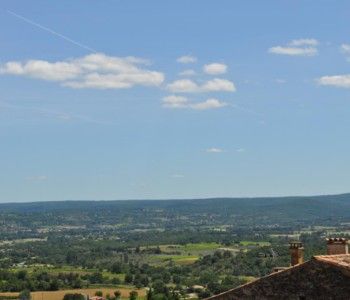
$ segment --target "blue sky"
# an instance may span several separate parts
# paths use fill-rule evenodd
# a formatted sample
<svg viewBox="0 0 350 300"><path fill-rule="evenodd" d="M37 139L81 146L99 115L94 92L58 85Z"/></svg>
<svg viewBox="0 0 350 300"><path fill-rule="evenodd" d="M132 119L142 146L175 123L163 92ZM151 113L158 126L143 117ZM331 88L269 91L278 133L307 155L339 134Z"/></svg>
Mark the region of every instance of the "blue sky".
<svg viewBox="0 0 350 300"><path fill-rule="evenodd" d="M349 1L208 1L204 0L152 1L4 1L0 5L0 202L84 199L156 199L233 196L264 196L324 194L349 192L350 141L349 137L350 121L350 5Z"/></svg>

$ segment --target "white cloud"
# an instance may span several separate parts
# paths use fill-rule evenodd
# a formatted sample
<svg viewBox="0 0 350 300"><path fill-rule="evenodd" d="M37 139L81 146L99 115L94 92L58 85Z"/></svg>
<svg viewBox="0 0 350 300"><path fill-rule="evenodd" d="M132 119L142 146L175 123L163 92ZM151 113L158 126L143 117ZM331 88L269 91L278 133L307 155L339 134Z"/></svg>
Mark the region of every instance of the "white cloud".
<svg viewBox="0 0 350 300"><path fill-rule="evenodd" d="M188 105L188 99L185 97L173 95L171 95L163 98L163 107L172 108L186 108Z"/></svg>
<svg viewBox="0 0 350 300"><path fill-rule="evenodd" d="M350 74L345 74L343 75L338 75L328 76L324 76L318 79L317 80L317 81L320 85L331 86L339 87L344 88L350 88Z"/></svg>
<svg viewBox="0 0 350 300"><path fill-rule="evenodd" d="M203 84L202 89L203 90L208 92L221 91L231 92L235 92L236 90L234 83L226 79L223 79L215 78Z"/></svg>
<svg viewBox="0 0 350 300"><path fill-rule="evenodd" d="M62 86L67 86L73 88L119 89L124 88L130 88L137 85L146 86L159 86L164 80L164 74L160 72L150 70L140 67L140 65L146 65L150 63L144 59L133 57L118 57L110 56L100 53L85 56L80 58L55 62L51 62L40 60L32 60L25 62L8 62L0 66L0 73L21 76L25 76L44 80L60 82Z"/></svg>
<svg viewBox="0 0 350 300"><path fill-rule="evenodd" d="M206 149L206 152L209 153L221 153L225 151L223 149L212 147L214 148L210 148Z"/></svg>
<svg viewBox="0 0 350 300"><path fill-rule="evenodd" d="M222 102L216 99L212 98L211 99L207 99L206 101L193 104L190 105L191 108L197 110L206 110L211 109L220 108L224 107L228 105L226 102Z"/></svg>
<svg viewBox="0 0 350 300"><path fill-rule="evenodd" d="M193 81L189 79L180 79L182 80L177 80L169 84L168 84L167 88L172 92L185 93L199 92L199 88L197 84Z"/></svg>
<svg viewBox="0 0 350 300"><path fill-rule="evenodd" d="M208 64L204 65L203 70L206 74L214 75L223 74L227 72L227 65L219 63L210 63L212 64Z"/></svg>
<svg viewBox="0 0 350 300"><path fill-rule="evenodd" d="M212 98L202 102L190 102L187 97L180 96L174 95L170 95L165 97L162 99L162 106L166 108L177 109L183 109L204 110L215 109L224 107L228 105L226 102L223 102L217 99Z"/></svg>
<svg viewBox="0 0 350 300"><path fill-rule="evenodd" d="M50 63L46 61L40 60L30 60L26 63L16 62L7 62L0 68L0 72L4 74L21 75L41 79L51 81L62 81L72 79L77 77L81 72L80 66L66 62L60 62Z"/></svg>
<svg viewBox="0 0 350 300"><path fill-rule="evenodd" d="M245 152L245 149L243 148L238 148L236 151L236 152L241 153Z"/></svg>
<svg viewBox="0 0 350 300"><path fill-rule="evenodd" d="M340 48L342 52L346 54L350 54L350 44L342 44Z"/></svg>
<svg viewBox="0 0 350 300"><path fill-rule="evenodd" d="M178 58L177 57L177 62L184 64L195 63L197 60L197 58L193 56L189 55L184 55L186 56L182 56Z"/></svg>
<svg viewBox="0 0 350 300"><path fill-rule="evenodd" d="M269 52L275 54L285 55L296 56L313 56L317 54L318 52L318 50L316 48L312 47L301 48L297 47L289 47L277 46L269 49Z"/></svg>
<svg viewBox="0 0 350 300"><path fill-rule="evenodd" d="M237 91L233 82L226 79L215 78L206 82L201 85L199 85L195 82L189 79L185 79L177 80L169 84L168 84L167 88L172 92L177 93L187 93L210 92L232 92Z"/></svg>
<svg viewBox="0 0 350 300"><path fill-rule="evenodd" d="M320 43L315 39L296 39L298 40L293 40L286 45L284 46L276 46L269 48L268 52L270 53L282 55L299 56L313 56L317 55L318 51L317 46Z"/></svg>
<svg viewBox="0 0 350 300"><path fill-rule="evenodd" d="M191 69L186 69L188 70L185 70L179 73L180 76L192 76L196 75L196 72L195 71Z"/></svg>

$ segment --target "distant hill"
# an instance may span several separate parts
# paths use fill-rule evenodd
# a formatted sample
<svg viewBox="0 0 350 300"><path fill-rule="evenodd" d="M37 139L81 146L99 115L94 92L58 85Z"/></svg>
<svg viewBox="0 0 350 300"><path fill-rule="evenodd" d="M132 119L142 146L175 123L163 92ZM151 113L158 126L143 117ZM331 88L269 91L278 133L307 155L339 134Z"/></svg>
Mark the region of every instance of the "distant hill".
<svg viewBox="0 0 350 300"><path fill-rule="evenodd" d="M37 221L44 222L91 224L92 223L109 224L118 220L122 221L128 218L129 222L159 222L159 218L169 222L185 217L187 223L189 219L198 222L206 222L216 224L234 224L238 225L259 224L291 224L306 223L312 224L348 222L350 218L350 194L335 195L294 197L230 198L195 199L181 200L134 200L112 201L68 201L0 204L0 215L4 218L11 215L22 222L28 221L36 216L40 216ZM41 218L46 215L49 219Z"/></svg>

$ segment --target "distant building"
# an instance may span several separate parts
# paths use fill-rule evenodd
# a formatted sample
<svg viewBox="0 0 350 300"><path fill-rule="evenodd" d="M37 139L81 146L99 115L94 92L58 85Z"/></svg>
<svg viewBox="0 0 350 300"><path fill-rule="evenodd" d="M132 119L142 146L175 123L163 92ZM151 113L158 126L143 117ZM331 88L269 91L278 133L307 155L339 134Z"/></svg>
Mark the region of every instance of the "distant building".
<svg viewBox="0 0 350 300"><path fill-rule="evenodd" d="M290 300L313 299L350 299L350 256L348 253L348 244L346 239L327 239L327 255L314 256L310 261L303 262L303 256L304 248L300 242L295 242L290 244L291 261L291 267L283 268L277 268L276 272L218 295L208 298L212 300L260 299L258 300L273 299L286 299Z"/></svg>

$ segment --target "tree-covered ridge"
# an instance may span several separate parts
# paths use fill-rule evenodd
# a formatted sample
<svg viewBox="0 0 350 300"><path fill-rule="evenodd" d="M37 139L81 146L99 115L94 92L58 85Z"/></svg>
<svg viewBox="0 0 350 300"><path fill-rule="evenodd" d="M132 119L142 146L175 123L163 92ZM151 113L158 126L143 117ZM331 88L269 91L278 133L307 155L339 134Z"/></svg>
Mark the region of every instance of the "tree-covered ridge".
<svg viewBox="0 0 350 300"><path fill-rule="evenodd" d="M104 225L113 224L130 225L134 223L140 224L145 220L145 226L164 224L171 227L172 221L176 221L176 226L194 224L198 225L209 224L238 224L245 225L254 219L259 224L269 224L278 223L287 224L291 221L295 223L304 221L315 222L319 220L341 220L350 216L350 193L341 195L298 197L252 198L221 198L186 200L148 200L116 201L68 201L0 204L0 213L1 221L14 221L24 226L55 225L64 223L72 225L93 225L97 224Z"/></svg>

